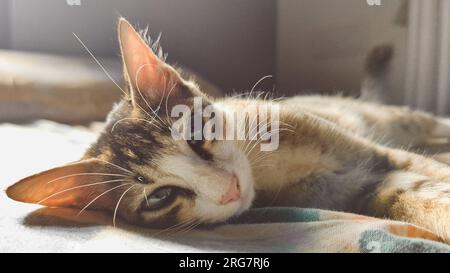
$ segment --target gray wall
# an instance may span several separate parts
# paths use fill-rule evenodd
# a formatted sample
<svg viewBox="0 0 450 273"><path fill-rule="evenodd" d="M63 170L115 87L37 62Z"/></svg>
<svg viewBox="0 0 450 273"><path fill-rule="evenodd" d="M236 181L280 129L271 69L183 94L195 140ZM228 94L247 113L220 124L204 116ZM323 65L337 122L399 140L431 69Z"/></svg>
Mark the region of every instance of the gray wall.
<svg viewBox="0 0 450 273"><path fill-rule="evenodd" d="M381 6L370 6L363 0L278 0L278 35L277 64L278 86L282 93L291 94L302 92L320 91L326 93L340 91L349 94L359 94L360 82L363 75L363 65L367 54L373 46L388 43L393 45L395 49L395 54L388 80L388 86L391 92L392 103L403 103L405 55L407 27L395 24L404 0L383 0Z"/></svg>
<svg viewBox="0 0 450 273"><path fill-rule="evenodd" d="M42 0L38 1L20 0L0 0L0 47L63 54L86 54L71 33L75 31L97 56L119 56L116 38L116 20L119 15L125 16L134 24L143 27L149 24L151 34L163 33L162 43L169 56L169 62L176 62L190 67L204 75L227 91L249 89L261 77L270 74L276 75L277 89L282 94L293 94L304 90L329 92L342 89L349 93L358 93L362 72L363 60L371 47L380 43L390 42L395 45L396 54L390 79L393 102L401 102L404 88L404 67L406 40L406 27L394 26L393 22L402 0L382 1L381 7L370 7L362 0L167 0L81 0L81 6L68 6L65 0ZM275 80L265 80L262 88L271 89Z"/></svg>
<svg viewBox="0 0 450 273"><path fill-rule="evenodd" d="M70 6L63 0L42 0L38 1L20 0L10 0L9 12L6 1L1 1L0 10L0 47L8 47L20 50L46 52L61 54L86 54L71 33L76 33L97 56L118 56L119 52L116 40L116 20L119 15L126 17L134 24L143 27L149 25L151 34L163 33L162 45L169 54L169 62L176 62L191 67L228 91L232 89L249 89L261 76L275 73L275 21L276 1L268 0L148 0L130 0L126 1L114 0L81 0L81 6ZM6 21L3 13L9 13L11 18Z"/></svg>
<svg viewBox="0 0 450 273"><path fill-rule="evenodd" d="M9 48L10 46L10 22L9 18L10 14L9 9L9 2L7 1L0 1L0 48Z"/></svg>

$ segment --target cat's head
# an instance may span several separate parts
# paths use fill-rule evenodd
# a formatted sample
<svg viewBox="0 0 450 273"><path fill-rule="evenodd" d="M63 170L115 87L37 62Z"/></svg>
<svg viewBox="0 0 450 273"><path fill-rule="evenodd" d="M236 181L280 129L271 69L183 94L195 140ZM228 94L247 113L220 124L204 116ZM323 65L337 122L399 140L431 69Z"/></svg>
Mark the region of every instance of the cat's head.
<svg viewBox="0 0 450 273"><path fill-rule="evenodd" d="M160 227L196 222L201 223L215 223L224 221L248 208L252 201L254 194L250 165L246 156L234 141L220 140L178 140L172 136L172 125L178 118L171 117L171 110L176 105L185 105L192 110L195 97L202 97L202 107L214 107L214 103L205 96L194 83L184 80L174 68L166 64L157 46L152 49L125 19L119 19L119 37L123 61L125 78L128 83L128 93L110 114L104 131L80 161L40 173L23 179L7 189L8 196L15 200L57 207L72 207L80 209L98 209L107 210L131 222Z"/></svg>

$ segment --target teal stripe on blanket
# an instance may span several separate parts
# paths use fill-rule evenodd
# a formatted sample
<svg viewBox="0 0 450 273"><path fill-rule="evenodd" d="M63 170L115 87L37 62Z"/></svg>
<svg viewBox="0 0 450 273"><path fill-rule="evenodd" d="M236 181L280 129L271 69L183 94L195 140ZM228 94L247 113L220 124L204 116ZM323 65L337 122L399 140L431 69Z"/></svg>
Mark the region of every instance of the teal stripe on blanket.
<svg viewBox="0 0 450 273"><path fill-rule="evenodd" d="M404 238L393 235L381 230L367 230L362 233L359 242L361 252L366 253L450 253L450 247L445 244L427 240L410 238Z"/></svg>
<svg viewBox="0 0 450 273"><path fill-rule="evenodd" d="M269 208L263 208L251 209L242 215L237 218L233 219L230 223L235 224L247 224L270 223L283 223L306 222L315 222L320 220L320 210L316 209L294 208L290 208L273 207Z"/></svg>

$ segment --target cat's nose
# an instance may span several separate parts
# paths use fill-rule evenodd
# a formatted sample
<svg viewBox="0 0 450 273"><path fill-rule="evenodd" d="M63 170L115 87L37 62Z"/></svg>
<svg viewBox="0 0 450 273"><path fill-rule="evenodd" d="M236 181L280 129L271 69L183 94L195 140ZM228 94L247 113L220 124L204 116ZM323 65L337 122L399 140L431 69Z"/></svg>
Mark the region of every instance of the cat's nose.
<svg viewBox="0 0 450 273"><path fill-rule="evenodd" d="M236 175L233 175L233 176L229 185L229 187L227 191L222 197L220 203L220 204L224 205L237 200L240 198L240 191L239 180Z"/></svg>

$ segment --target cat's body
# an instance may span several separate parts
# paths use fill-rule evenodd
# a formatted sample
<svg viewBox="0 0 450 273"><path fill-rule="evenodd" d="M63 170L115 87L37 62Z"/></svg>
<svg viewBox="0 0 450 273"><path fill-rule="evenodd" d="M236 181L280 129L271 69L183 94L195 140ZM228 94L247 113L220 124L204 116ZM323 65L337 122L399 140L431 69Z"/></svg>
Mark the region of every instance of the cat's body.
<svg viewBox="0 0 450 273"><path fill-rule="evenodd" d="M292 111L305 111L328 120L351 132L370 139L380 144L401 148L413 147L423 145L433 136L439 136L437 130L438 122L436 117L421 111L413 111L406 107L383 105L376 102L368 102L353 98L337 96L318 96L300 96L281 101L283 108Z"/></svg>
<svg viewBox="0 0 450 273"><path fill-rule="evenodd" d="M263 153L256 150L249 154L256 193L255 206L298 206L347 211L411 222L428 228L435 232L448 242L450 241L450 168L446 165L416 154L380 145L377 141L380 137L376 132L382 132L397 145L422 144L424 140L433 136L439 122L429 114L404 108L374 104L347 98L335 97L301 96L277 102L282 105L280 116L282 122L292 125L295 132L287 131L280 132L280 147L261 159L259 155ZM229 99L219 103L231 108L236 107L248 108L247 104L268 102Z"/></svg>
<svg viewBox="0 0 450 273"><path fill-rule="evenodd" d="M129 93L110 115L104 131L79 162L47 171L21 180L7 190L8 196L19 201L38 203L45 205L108 210L131 222L152 226L181 226L203 223L223 222L253 206L297 206L349 211L410 222L430 229L446 241L450 243L450 167L425 157L387 146L385 141L392 141L395 146L408 146L422 143L437 131L449 135L448 127L429 114L391 106L386 106L339 97L297 97L280 101L230 98L212 100L203 95L195 84L183 80L175 70L163 62L123 18L118 26L124 61L125 77L129 83ZM193 109L194 97L203 97L203 109L210 106L222 112L246 112L253 105L279 106L279 148L266 153L258 149L259 140L174 140L170 126L176 121L169 115L173 106L181 104Z"/></svg>

